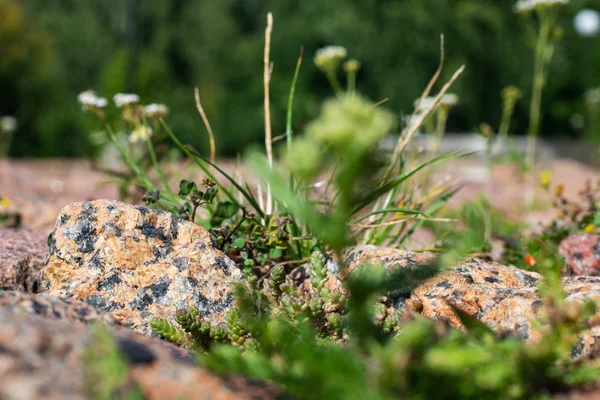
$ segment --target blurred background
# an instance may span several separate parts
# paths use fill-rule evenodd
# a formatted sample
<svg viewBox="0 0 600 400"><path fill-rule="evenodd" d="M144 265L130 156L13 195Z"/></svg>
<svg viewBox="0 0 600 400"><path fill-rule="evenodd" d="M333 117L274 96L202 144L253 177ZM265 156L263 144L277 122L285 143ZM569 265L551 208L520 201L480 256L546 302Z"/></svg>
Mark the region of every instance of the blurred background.
<svg viewBox="0 0 600 400"><path fill-rule="evenodd" d="M274 65L271 89L273 134L284 133L287 98L300 47L304 45L305 59L297 88L294 125L296 130L317 113L320 102L332 93L327 81L311 62L316 48L332 44L347 47L349 56L363 63L358 78L359 90L375 101L389 97L388 107L399 114L411 112L414 99L418 97L436 69L439 58L439 34L446 34L446 63L441 82L446 81L461 63L468 69L452 89L460 98L459 106L449 115L448 132L473 132L483 121L497 127L501 114L501 89L512 84L524 91L524 100L518 103L511 131L523 135L527 128L527 117L532 74L531 27L513 11L514 0L105 0L0 0L0 115L14 116L18 122L8 154L13 157L80 157L93 155L96 150L89 133L97 127L93 119L83 113L75 96L88 88L109 99L117 92L139 93L144 103L164 103L171 109L167 122L182 139L204 150L208 148L204 127L194 105L193 88L198 85L204 108L214 128L219 156L233 156L249 145L264 140L262 64L266 12L272 11L275 19L271 55ZM594 122L599 110L600 92L592 89L600 85L600 35L580 35L572 23L578 12L585 8L600 10L600 0L573 0L561 13L561 40L556 48L544 97L542 138L593 139L600 131Z"/></svg>

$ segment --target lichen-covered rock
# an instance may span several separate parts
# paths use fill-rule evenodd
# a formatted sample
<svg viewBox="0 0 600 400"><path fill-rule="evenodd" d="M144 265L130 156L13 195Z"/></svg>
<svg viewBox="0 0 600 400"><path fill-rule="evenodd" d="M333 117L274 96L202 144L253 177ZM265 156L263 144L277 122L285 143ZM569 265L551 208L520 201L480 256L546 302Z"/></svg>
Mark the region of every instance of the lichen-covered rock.
<svg viewBox="0 0 600 400"><path fill-rule="evenodd" d="M47 233L38 231L14 229L0 229L0 290L18 290L27 292L35 290L36 277L46 258L48 249L47 240Z"/></svg>
<svg viewBox="0 0 600 400"><path fill-rule="evenodd" d="M447 321L455 327L463 330L463 326L450 305L454 306L484 322L496 332L516 334L532 342L540 340L540 333L532 323L539 315L538 311L542 305L536 286L537 282L543 277L539 274L476 259L472 259L455 268L441 273L425 282L413 290L409 302L412 309L429 318ZM593 300L600 306L600 277L569 277L562 280L567 302L581 303L586 300ZM600 348L600 328L594 327L582 337L581 342L574 351L573 356L598 352Z"/></svg>
<svg viewBox="0 0 600 400"><path fill-rule="evenodd" d="M242 278L242 273L231 260L215 248L208 231L190 222L182 220L170 213L131 205L116 201L99 200L91 202L75 203L66 206L58 216L55 229L50 239L50 256L40 275L40 287L44 292L61 297L80 299L95 307L109 312L125 325L145 334L151 333L150 322L154 317L172 319L177 309L196 305L209 322L216 324L225 322L225 315L233 301L234 284Z"/></svg>
<svg viewBox="0 0 600 400"><path fill-rule="evenodd" d="M21 294L20 299L7 303L6 298L11 295L6 294L0 302L0 370L0 398L6 400L21 400L88 399L89 393L84 378L86 363L84 355L94 343L92 326L67 320L58 320L38 315L35 309L25 305L27 297L32 304L38 301L35 295ZM144 399L271 399L282 396L274 388L262 383L250 382L236 377L220 377L194 364L193 357L187 351L161 340L140 335L128 329L117 326L110 329L121 355L129 364L128 379L124 386L124 391L135 386L139 387ZM59 299L52 300L52 296L45 296L44 304L56 302L55 309L69 308L69 304ZM95 358L93 362L101 362L101 359ZM86 305L80 305L78 309L84 309Z"/></svg>
<svg viewBox="0 0 600 400"><path fill-rule="evenodd" d="M559 252L565 259L565 274L569 275L584 276L596 276L600 275L600 235L583 234L581 235L573 235L566 238L559 244Z"/></svg>

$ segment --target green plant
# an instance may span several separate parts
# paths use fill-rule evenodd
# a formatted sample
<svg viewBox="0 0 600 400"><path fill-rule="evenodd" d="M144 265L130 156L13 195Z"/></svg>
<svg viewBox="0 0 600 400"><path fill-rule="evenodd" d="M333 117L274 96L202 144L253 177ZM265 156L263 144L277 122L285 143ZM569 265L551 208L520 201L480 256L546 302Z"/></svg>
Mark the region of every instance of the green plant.
<svg viewBox="0 0 600 400"><path fill-rule="evenodd" d="M534 65L532 89L532 95L530 104L528 138L526 160L526 164L529 171L532 171L535 161L536 140L540 130L541 122L542 96L543 90L546 83L548 73L548 69L553 57L556 41L561 38L563 34L561 29L557 24L557 18L560 7L569 1L560 0L519 0L514 7L517 12L529 17L533 13L537 18L539 26L536 33L530 32L530 36L535 37L534 54ZM532 199L527 199L528 204Z"/></svg>
<svg viewBox="0 0 600 400"><path fill-rule="evenodd" d="M108 400L116 398L122 399L133 400L143 399L144 397L141 391L137 385L130 382L128 363L121 354L117 343L109 331L105 326L98 324L92 329L91 341L86 350L83 356L84 368L84 386L90 399L98 400Z"/></svg>

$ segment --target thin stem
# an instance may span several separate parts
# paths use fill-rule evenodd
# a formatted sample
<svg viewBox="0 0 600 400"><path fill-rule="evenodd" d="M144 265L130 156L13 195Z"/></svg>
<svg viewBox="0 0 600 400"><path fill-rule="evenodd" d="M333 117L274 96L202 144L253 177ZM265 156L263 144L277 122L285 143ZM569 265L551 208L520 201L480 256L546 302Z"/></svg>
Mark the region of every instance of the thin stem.
<svg viewBox="0 0 600 400"><path fill-rule="evenodd" d="M325 74L330 84L334 90L337 96L341 96L343 94L343 90L337 79L335 71L332 71L328 70Z"/></svg>
<svg viewBox="0 0 600 400"><path fill-rule="evenodd" d="M421 126L423 122L439 104L443 96L460 76L464 71L466 65L462 65L453 75L447 83L442 88L438 94L434 99L429 109L419 115L419 117L416 123L411 125L402 132L392 158L392 161L388 167L384 176L384 180L388 178L393 169L397 163L404 149Z"/></svg>
<svg viewBox="0 0 600 400"><path fill-rule="evenodd" d="M507 140L511 122L512 116L514 112L515 103L511 100L503 109L502 117L501 118L501 122L498 131L498 135L499 143L504 144Z"/></svg>
<svg viewBox="0 0 600 400"><path fill-rule="evenodd" d="M392 157L390 165L385 174L385 178L387 178L389 174L394 168L397 163L404 148L419 128L425 119L426 118L422 118L413 126L408 126L403 129L400 135ZM437 81L442 71L445 57L444 42L444 37L443 33L440 37L440 61L436 71L423 92L417 103L409 120L413 121L416 117L422 102L429 94ZM425 117L431 112L430 108Z"/></svg>
<svg viewBox="0 0 600 400"><path fill-rule="evenodd" d="M215 163L216 152L216 148L214 135L211 126L207 117L201 104L198 87L196 87L194 92L195 94L195 99L196 107L199 113L208 132L209 137L210 153L210 159L211 163Z"/></svg>
<svg viewBox="0 0 600 400"><path fill-rule="evenodd" d="M448 115L448 110L442 106L438 109L437 116L436 129L433 135L432 145L430 150L431 152L431 158L436 157L439 151L440 143L443 136L445 132Z"/></svg>
<svg viewBox="0 0 600 400"><path fill-rule="evenodd" d="M349 71L347 74L347 88L348 94L349 92L351 96L355 96L356 92L356 79L357 73L354 71Z"/></svg>
<svg viewBox="0 0 600 400"><path fill-rule="evenodd" d="M492 148L492 144L493 136L490 135L486 140L485 159L486 169L488 175L486 185L486 189L487 203L484 212L484 238L485 242L491 244L492 234L492 215L491 204L493 185L493 181Z"/></svg>
<svg viewBox="0 0 600 400"><path fill-rule="evenodd" d="M146 141L147 142L148 150L153 164L159 175L159 178L165 190L170 194L174 195L171 189L160 165L158 162L152 141L152 140L149 134ZM145 114L142 114L142 121L145 129L148 130L147 122Z"/></svg>
<svg viewBox="0 0 600 400"><path fill-rule="evenodd" d="M264 102L265 124L265 144L269 168L273 170L272 137L270 107L270 103L269 86L271 74L270 53L271 36L273 25L273 20L272 13L269 12L267 16L267 25L265 33L264 62L264 72L263 76L264 80ZM272 197L270 185L271 184L267 183L267 194L266 215L272 215Z"/></svg>
<svg viewBox="0 0 600 400"><path fill-rule="evenodd" d="M532 98L530 108L530 121L528 135L526 161L528 169L531 171L535 162L535 155L536 141L540 128L540 121L543 89L545 82L545 73L546 67L550 60L545 60L545 55L552 26L552 21L549 15L544 12L540 16L541 23L535 52L534 75L532 86Z"/></svg>
<svg viewBox="0 0 600 400"><path fill-rule="evenodd" d="M149 179L146 174L142 173L142 172L137 165L131 158L127 152L123 147L116 137L114 133L108 124L106 126L106 130L111 140L116 146L126 164L135 174L138 178L143 183L147 190L151 190L155 188L151 181Z"/></svg>
<svg viewBox="0 0 600 400"><path fill-rule="evenodd" d="M219 250L223 250L224 247L227 242L240 227L243 222L247 219L247 213L245 208L242 208L243 215L239 222L236 225L232 230L224 239L220 247L219 246Z"/></svg>
<svg viewBox="0 0 600 400"><path fill-rule="evenodd" d="M303 47L301 47L291 87L288 101L288 105L286 123L286 129L287 147L290 151L293 137L292 126L293 101L295 93L295 89L299 73L303 58Z"/></svg>

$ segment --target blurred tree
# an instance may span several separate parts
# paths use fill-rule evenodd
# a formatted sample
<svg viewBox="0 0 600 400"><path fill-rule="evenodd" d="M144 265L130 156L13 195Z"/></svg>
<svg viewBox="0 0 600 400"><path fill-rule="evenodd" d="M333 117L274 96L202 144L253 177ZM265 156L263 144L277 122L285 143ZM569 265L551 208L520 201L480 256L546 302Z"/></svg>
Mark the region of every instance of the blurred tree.
<svg viewBox="0 0 600 400"><path fill-rule="evenodd" d="M461 63L467 64L467 71L453 89L462 99L449 120L449 130L471 130L483 121L498 124L501 108L500 89L513 83L528 93L531 79L531 55L524 22L513 11L514 0L223 0L130 0L118 2L107 0L0 0L0 114L16 113L22 123L12 150L12 155L86 155L93 150L86 139L92 123L82 116L75 99L78 92L91 88L110 98L115 92L133 90L146 102L163 102L171 108L169 122L181 138L206 151L206 133L194 105L193 88L198 85L203 104L215 131L219 153L232 155L252 143L261 143L263 133L262 88L262 53L267 10L273 12L275 20L271 56L275 66L271 86L274 136L284 131L288 91L301 44L305 49L305 60L297 89L293 126L299 131L306 120L315 115L320 100L332 94L324 77L317 71L311 60L316 48L331 44L346 46L350 57L357 58L363 65L358 77L358 89L375 100L389 96L391 109L407 113L435 70L439 59L439 34L446 34L446 64L442 80L447 79ZM573 0L563 16L565 40L558 48L545 95L545 135L572 134L568 121L572 113L583 108L581 95L589 83L582 81L578 55L585 51L584 42L574 35L570 19L582 5L594 7L590 0ZM521 133L526 130L527 100L515 112L514 132Z"/></svg>

